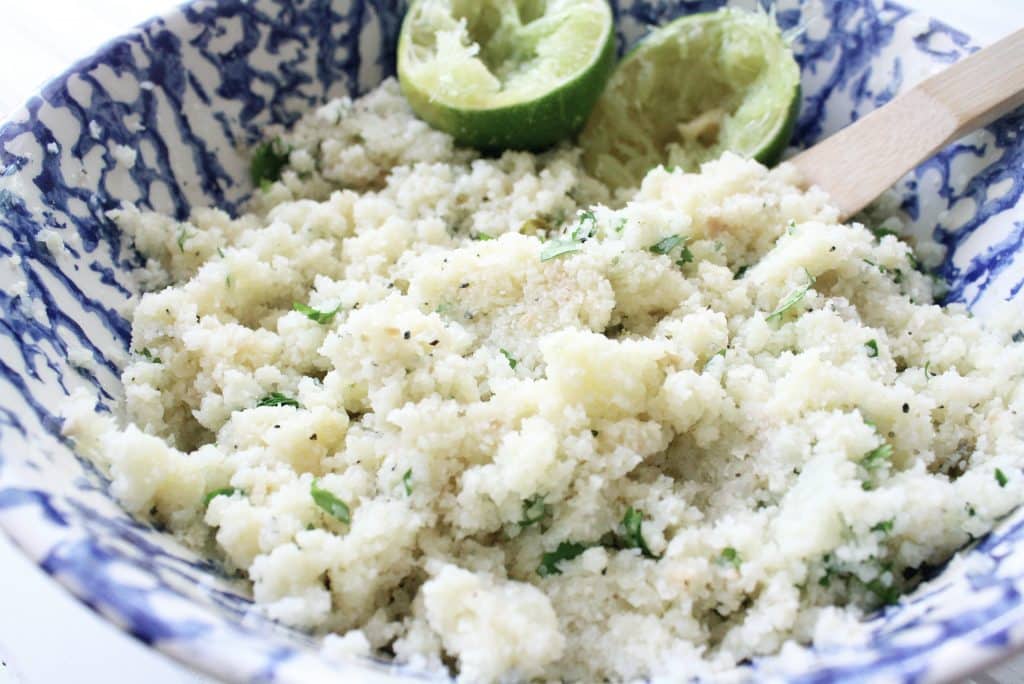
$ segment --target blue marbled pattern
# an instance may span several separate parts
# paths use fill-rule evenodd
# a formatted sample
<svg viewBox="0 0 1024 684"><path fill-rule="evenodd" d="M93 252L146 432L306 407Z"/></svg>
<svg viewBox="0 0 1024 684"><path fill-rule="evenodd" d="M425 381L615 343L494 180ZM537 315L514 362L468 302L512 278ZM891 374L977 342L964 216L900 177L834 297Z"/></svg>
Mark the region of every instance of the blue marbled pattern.
<svg viewBox="0 0 1024 684"><path fill-rule="evenodd" d="M0 128L0 524L40 565L88 604L154 647L225 679L293 682L419 678L394 667L368 661L340 667L320 660L307 637L247 614L246 589L162 533L129 517L109 498L103 477L75 455L60 434L59 408L75 385L99 389L101 410L111 410L120 392L118 373L130 338L123 312L138 294L125 273L139 263L105 213L124 199L183 217L197 204L238 208L249 193L242 150L269 123L289 123L307 108L335 95L366 91L394 70L393 50L403 5L399 0L229 0L194 2L113 41L53 81ZM912 682L950 677L1024 644L1024 523L1019 513L897 607L888 608L869 623L870 638L861 646L803 650L751 664L751 674L798 682L861 681L871 678ZM967 302L979 314L1024 289L1024 114L1019 112L943 152L905 178L898 187L918 232L934 232L951 251L940 272L950 281L949 300ZM805 95L795 143L809 144L884 103L907 83L972 51L968 36L882 0L827 0L766 2L794 38L803 73ZM622 48L634 42L650 26L683 13L717 8L723 0L620 0L615 6ZM52 254L39 235L48 228L62 238L66 247ZM131 169L119 165L116 144L139 152ZM68 360L72 351L93 361L75 369Z"/></svg>

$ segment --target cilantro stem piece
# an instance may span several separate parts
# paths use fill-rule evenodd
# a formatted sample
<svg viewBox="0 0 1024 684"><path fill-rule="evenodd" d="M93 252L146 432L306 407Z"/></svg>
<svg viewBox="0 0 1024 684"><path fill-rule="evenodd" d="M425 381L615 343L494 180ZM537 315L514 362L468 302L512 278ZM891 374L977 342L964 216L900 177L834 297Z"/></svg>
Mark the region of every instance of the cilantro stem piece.
<svg viewBox="0 0 1024 684"><path fill-rule="evenodd" d="M588 548L586 544L565 541L560 543L554 551L544 553L541 558L541 562L537 569L537 573L543 577L559 574L562 574L558 566L561 561L571 560L579 556Z"/></svg>
<svg viewBox="0 0 1024 684"><path fill-rule="evenodd" d="M499 349L501 354L505 357L511 369L515 369L518 363L518 360L514 358L510 352L503 348Z"/></svg>
<svg viewBox="0 0 1024 684"><path fill-rule="evenodd" d="M265 188L268 184L279 180L282 172L288 161L291 150L278 137L257 146L253 152L250 168L250 177L254 185Z"/></svg>
<svg viewBox="0 0 1024 684"><path fill-rule="evenodd" d="M241 493L241 490L229 486L227 487L218 488L209 492L204 496L203 501L204 506L208 506L214 498L221 496L226 496L230 497L236 493Z"/></svg>
<svg viewBox="0 0 1024 684"><path fill-rule="evenodd" d="M341 308L340 304L332 310L319 310L298 302L293 303L293 309L298 312L303 314L311 320L322 325L330 323Z"/></svg>
<svg viewBox="0 0 1024 684"><path fill-rule="evenodd" d="M622 522L622 526L624 530L623 540L626 544L627 548L639 548L645 557L653 559L659 558L653 554L649 548L642 534L642 525L644 517L642 512L631 507L629 507L624 515Z"/></svg>
<svg viewBox="0 0 1024 684"><path fill-rule="evenodd" d="M413 491L413 486L412 477L413 475L412 468L409 468L404 474L402 480L404 489L407 496L411 495Z"/></svg>
<svg viewBox="0 0 1024 684"><path fill-rule="evenodd" d="M298 401L279 392L272 392L261 398L257 403L257 407L263 407L290 406L298 408L300 405Z"/></svg>
<svg viewBox="0 0 1024 684"><path fill-rule="evenodd" d="M778 308L766 317L766 321L770 321L774 319L781 319L782 315L801 301L814 284L816 279L805 267L804 271L808 279L808 283L796 289L785 298Z"/></svg>
<svg viewBox="0 0 1024 684"><path fill-rule="evenodd" d="M350 510L346 503L327 490L320 488L318 484L319 480L314 479L311 485L310 493L316 505L333 517L346 524L350 523Z"/></svg>
<svg viewBox="0 0 1024 684"><path fill-rule="evenodd" d="M867 349L867 355L869 358L873 358L877 357L879 352L878 347L877 341L873 339L864 344Z"/></svg>

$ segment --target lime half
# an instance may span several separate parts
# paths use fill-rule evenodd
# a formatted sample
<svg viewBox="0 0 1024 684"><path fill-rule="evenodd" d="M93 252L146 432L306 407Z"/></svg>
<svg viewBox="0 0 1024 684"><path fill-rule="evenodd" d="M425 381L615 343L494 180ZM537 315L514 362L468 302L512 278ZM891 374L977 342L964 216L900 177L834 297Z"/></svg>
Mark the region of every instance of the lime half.
<svg viewBox="0 0 1024 684"><path fill-rule="evenodd" d="M615 59L613 19L607 0L417 0L405 16L398 47L398 75L404 93L416 113L431 125L452 135L457 143L490 152L509 148L538 150L576 134L581 129L613 70Z"/></svg>
<svg viewBox="0 0 1024 684"><path fill-rule="evenodd" d="M793 131L801 99L799 68L774 19L765 13L727 9L683 17L651 33L619 64L579 138L586 170L614 188L639 185L646 172L659 165L691 171L728 150L770 165L778 161Z"/></svg>

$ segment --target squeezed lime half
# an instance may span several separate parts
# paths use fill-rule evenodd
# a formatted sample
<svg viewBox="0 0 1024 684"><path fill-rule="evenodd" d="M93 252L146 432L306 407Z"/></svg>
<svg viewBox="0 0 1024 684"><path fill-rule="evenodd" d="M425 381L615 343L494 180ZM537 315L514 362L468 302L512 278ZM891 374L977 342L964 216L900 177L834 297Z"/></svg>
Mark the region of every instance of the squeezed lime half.
<svg viewBox="0 0 1024 684"><path fill-rule="evenodd" d="M637 186L649 170L659 165L693 171L728 150L770 165L778 161L791 136L798 115L801 97L799 68L773 17L761 12L725 9L683 17L652 32L618 66L596 105L580 137L584 165L591 174L613 187Z"/></svg>
<svg viewBox="0 0 1024 684"><path fill-rule="evenodd" d="M490 152L506 149L540 150L575 134L581 129L610 76L615 64L614 21L607 0L416 0L404 18L398 48L398 76L403 91L416 114L435 127L452 135L457 143Z"/></svg>

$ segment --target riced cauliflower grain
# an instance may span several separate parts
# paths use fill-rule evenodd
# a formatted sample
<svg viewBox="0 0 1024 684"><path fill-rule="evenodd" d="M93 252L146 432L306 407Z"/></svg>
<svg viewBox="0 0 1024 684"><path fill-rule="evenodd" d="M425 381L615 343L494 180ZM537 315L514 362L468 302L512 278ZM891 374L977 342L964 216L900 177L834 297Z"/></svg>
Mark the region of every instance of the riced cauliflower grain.
<svg viewBox="0 0 1024 684"><path fill-rule="evenodd" d="M1012 315L981 322L959 306L939 307L906 242L843 223L820 191L801 191L791 167L772 170L729 154L694 174L655 168L638 189L614 194L582 172L576 148L481 158L414 118L393 80L359 100L337 100L306 116L292 131L273 131L292 151L281 177L266 184L245 216L198 208L185 223L128 206L112 213L148 262L138 275L148 289L133 313L133 361L124 369L125 421L70 407L65 430L110 474L112 491L129 511L152 518L250 578L256 603L271 618L327 636L324 654L336 658L385 653L424 671L452 670L464 682L547 680L581 681L742 677L741 661L811 641L853 637L857 618L916 586L921 566L941 562L1020 503L1024 346L1013 341Z"/></svg>

